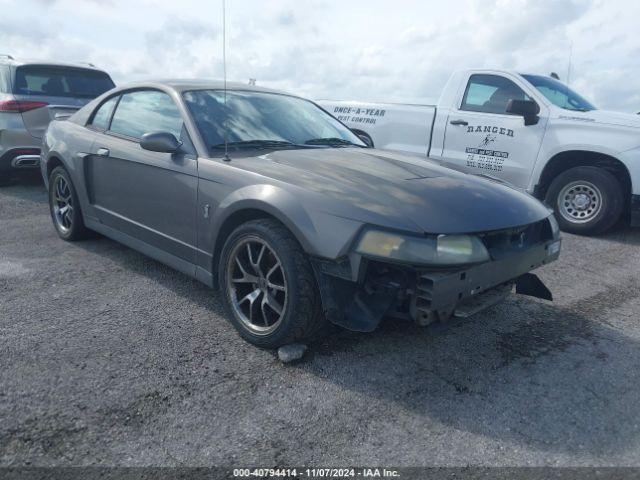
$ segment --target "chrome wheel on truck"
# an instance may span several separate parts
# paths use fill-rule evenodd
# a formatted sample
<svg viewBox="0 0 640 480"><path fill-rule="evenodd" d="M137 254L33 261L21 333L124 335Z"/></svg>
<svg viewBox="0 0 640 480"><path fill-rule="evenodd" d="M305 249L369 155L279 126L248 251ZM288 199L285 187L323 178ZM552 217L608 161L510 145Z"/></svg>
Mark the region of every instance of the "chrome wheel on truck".
<svg viewBox="0 0 640 480"><path fill-rule="evenodd" d="M602 194L598 188L592 183L585 181L576 181L570 183L563 188L558 196L558 210L563 218L570 222L579 223L583 223L591 221L599 213L602 206Z"/></svg>
<svg viewBox="0 0 640 480"><path fill-rule="evenodd" d="M620 218L623 211L624 199L623 190L619 181L613 173L603 168L590 166L582 166L569 169L559 174L550 184L546 194L545 200L548 205L554 208L556 218L562 230L571 233L588 235L601 233L612 227Z"/></svg>

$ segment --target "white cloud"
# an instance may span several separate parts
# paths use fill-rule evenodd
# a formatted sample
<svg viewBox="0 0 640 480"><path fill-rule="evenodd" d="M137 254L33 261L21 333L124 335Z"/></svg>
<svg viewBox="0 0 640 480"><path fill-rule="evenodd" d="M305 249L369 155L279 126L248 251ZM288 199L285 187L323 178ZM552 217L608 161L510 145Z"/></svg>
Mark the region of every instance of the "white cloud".
<svg viewBox="0 0 640 480"><path fill-rule="evenodd" d="M601 107L631 111L640 111L640 36L636 35L640 3L617 0L458 0L454 2L395 1L287 0L227 0L228 78L245 82L256 77L259 84L285 89L314 98L352 98L394 101L436 98L450 73L455 69L474 67L510 68L539 73L557 72L565 79L572 47L571 84ZM0 0L0 39L1 50L22 56L69 60L90 60L111 72L117 82L150 77L221 77L221 4L219 0L184 0L178 3L143 0L136 2L113 0L107 2L68 0Z"/></svg>

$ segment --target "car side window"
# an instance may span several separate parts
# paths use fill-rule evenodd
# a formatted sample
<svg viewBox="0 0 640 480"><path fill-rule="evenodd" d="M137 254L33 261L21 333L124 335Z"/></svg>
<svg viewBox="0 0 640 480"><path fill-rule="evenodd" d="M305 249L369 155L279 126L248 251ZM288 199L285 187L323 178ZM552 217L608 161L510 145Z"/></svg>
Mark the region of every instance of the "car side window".
<svg viewBox="0 0 640 480"><path fill-rule="evenodd" d="M103 131L108 129L111 116L113 109L117 102L119 95L111 98L102 104L93 115L93 118L90 123L90 126L95 129Z"/></svg>
<svg viewBox="0 0 640 480"><path fill-rule="evenodd" d="M145 133L162 131L171 133L180 139L183 126L183 120L177 107L169 95L163 92L152 90L130 92L123 94L112 119L109 131L137 139L141 138Z"/></svg>
<svg viewBox="0 0 640 480"><path fill-rule="evenodd" d="M475 74L470 77L461 105L461 110L498 114L507 114L506 110L509 100L513 99L518 100L531 100L529 96L519 87L515 83L508 79L497 75Z"/></svg>

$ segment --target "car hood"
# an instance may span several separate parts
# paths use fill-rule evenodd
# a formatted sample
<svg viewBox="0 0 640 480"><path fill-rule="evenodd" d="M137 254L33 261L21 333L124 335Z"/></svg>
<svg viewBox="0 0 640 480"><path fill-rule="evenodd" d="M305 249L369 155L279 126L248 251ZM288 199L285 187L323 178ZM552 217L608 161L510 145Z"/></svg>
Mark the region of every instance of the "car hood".
<svg viewBox="0 0 640 480"><path fill-rule="evenodd" d="M425 233L465 233L497 230L531 223L547 217L550 211L530 195L496 182L444 168L423 157L373 149L349 148L321 148L319 149L283 150L256 156L232 160L233 165L322 195L324 202L316 203L315 208L340 216L383 225L397 224L397 219L403 219Z"/></svg>
<svg viewBox="0 0 640 480"><path fill-rule="evenodd" d="M586 112L576 112L564 111L560 116L561 118L584 121L593 122L598 124L640 129L640 115L628 113L603 110L594 110Z"/></svg>

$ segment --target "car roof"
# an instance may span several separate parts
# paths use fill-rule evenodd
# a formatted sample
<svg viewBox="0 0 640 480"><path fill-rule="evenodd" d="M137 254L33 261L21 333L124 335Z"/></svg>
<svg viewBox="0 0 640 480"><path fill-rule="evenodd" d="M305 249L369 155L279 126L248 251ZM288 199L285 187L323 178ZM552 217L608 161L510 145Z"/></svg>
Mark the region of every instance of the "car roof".
<svg viewBox="0 0 640 480"><path fill-rule="evenodd" d="M198 90L221 90L225 88L225 82L221 80L211 79L155 79L153 80L130 82L119 86L111 92L141 88L168 88L180 93L187 91ZM230 91L250 91L281 94L293 96L297 96L287 92L263 87L236 82L226 82L226 88Z"/></svg>
<svg viewBox="0 0 640 480"><path fill-rule="evenodd" d="M105 71L88 62L65 62L44 60L16 58L10 55L4 54L0 54L0 64L15 66L33 65L58 67L79 68L103 72Z"/></svg>

